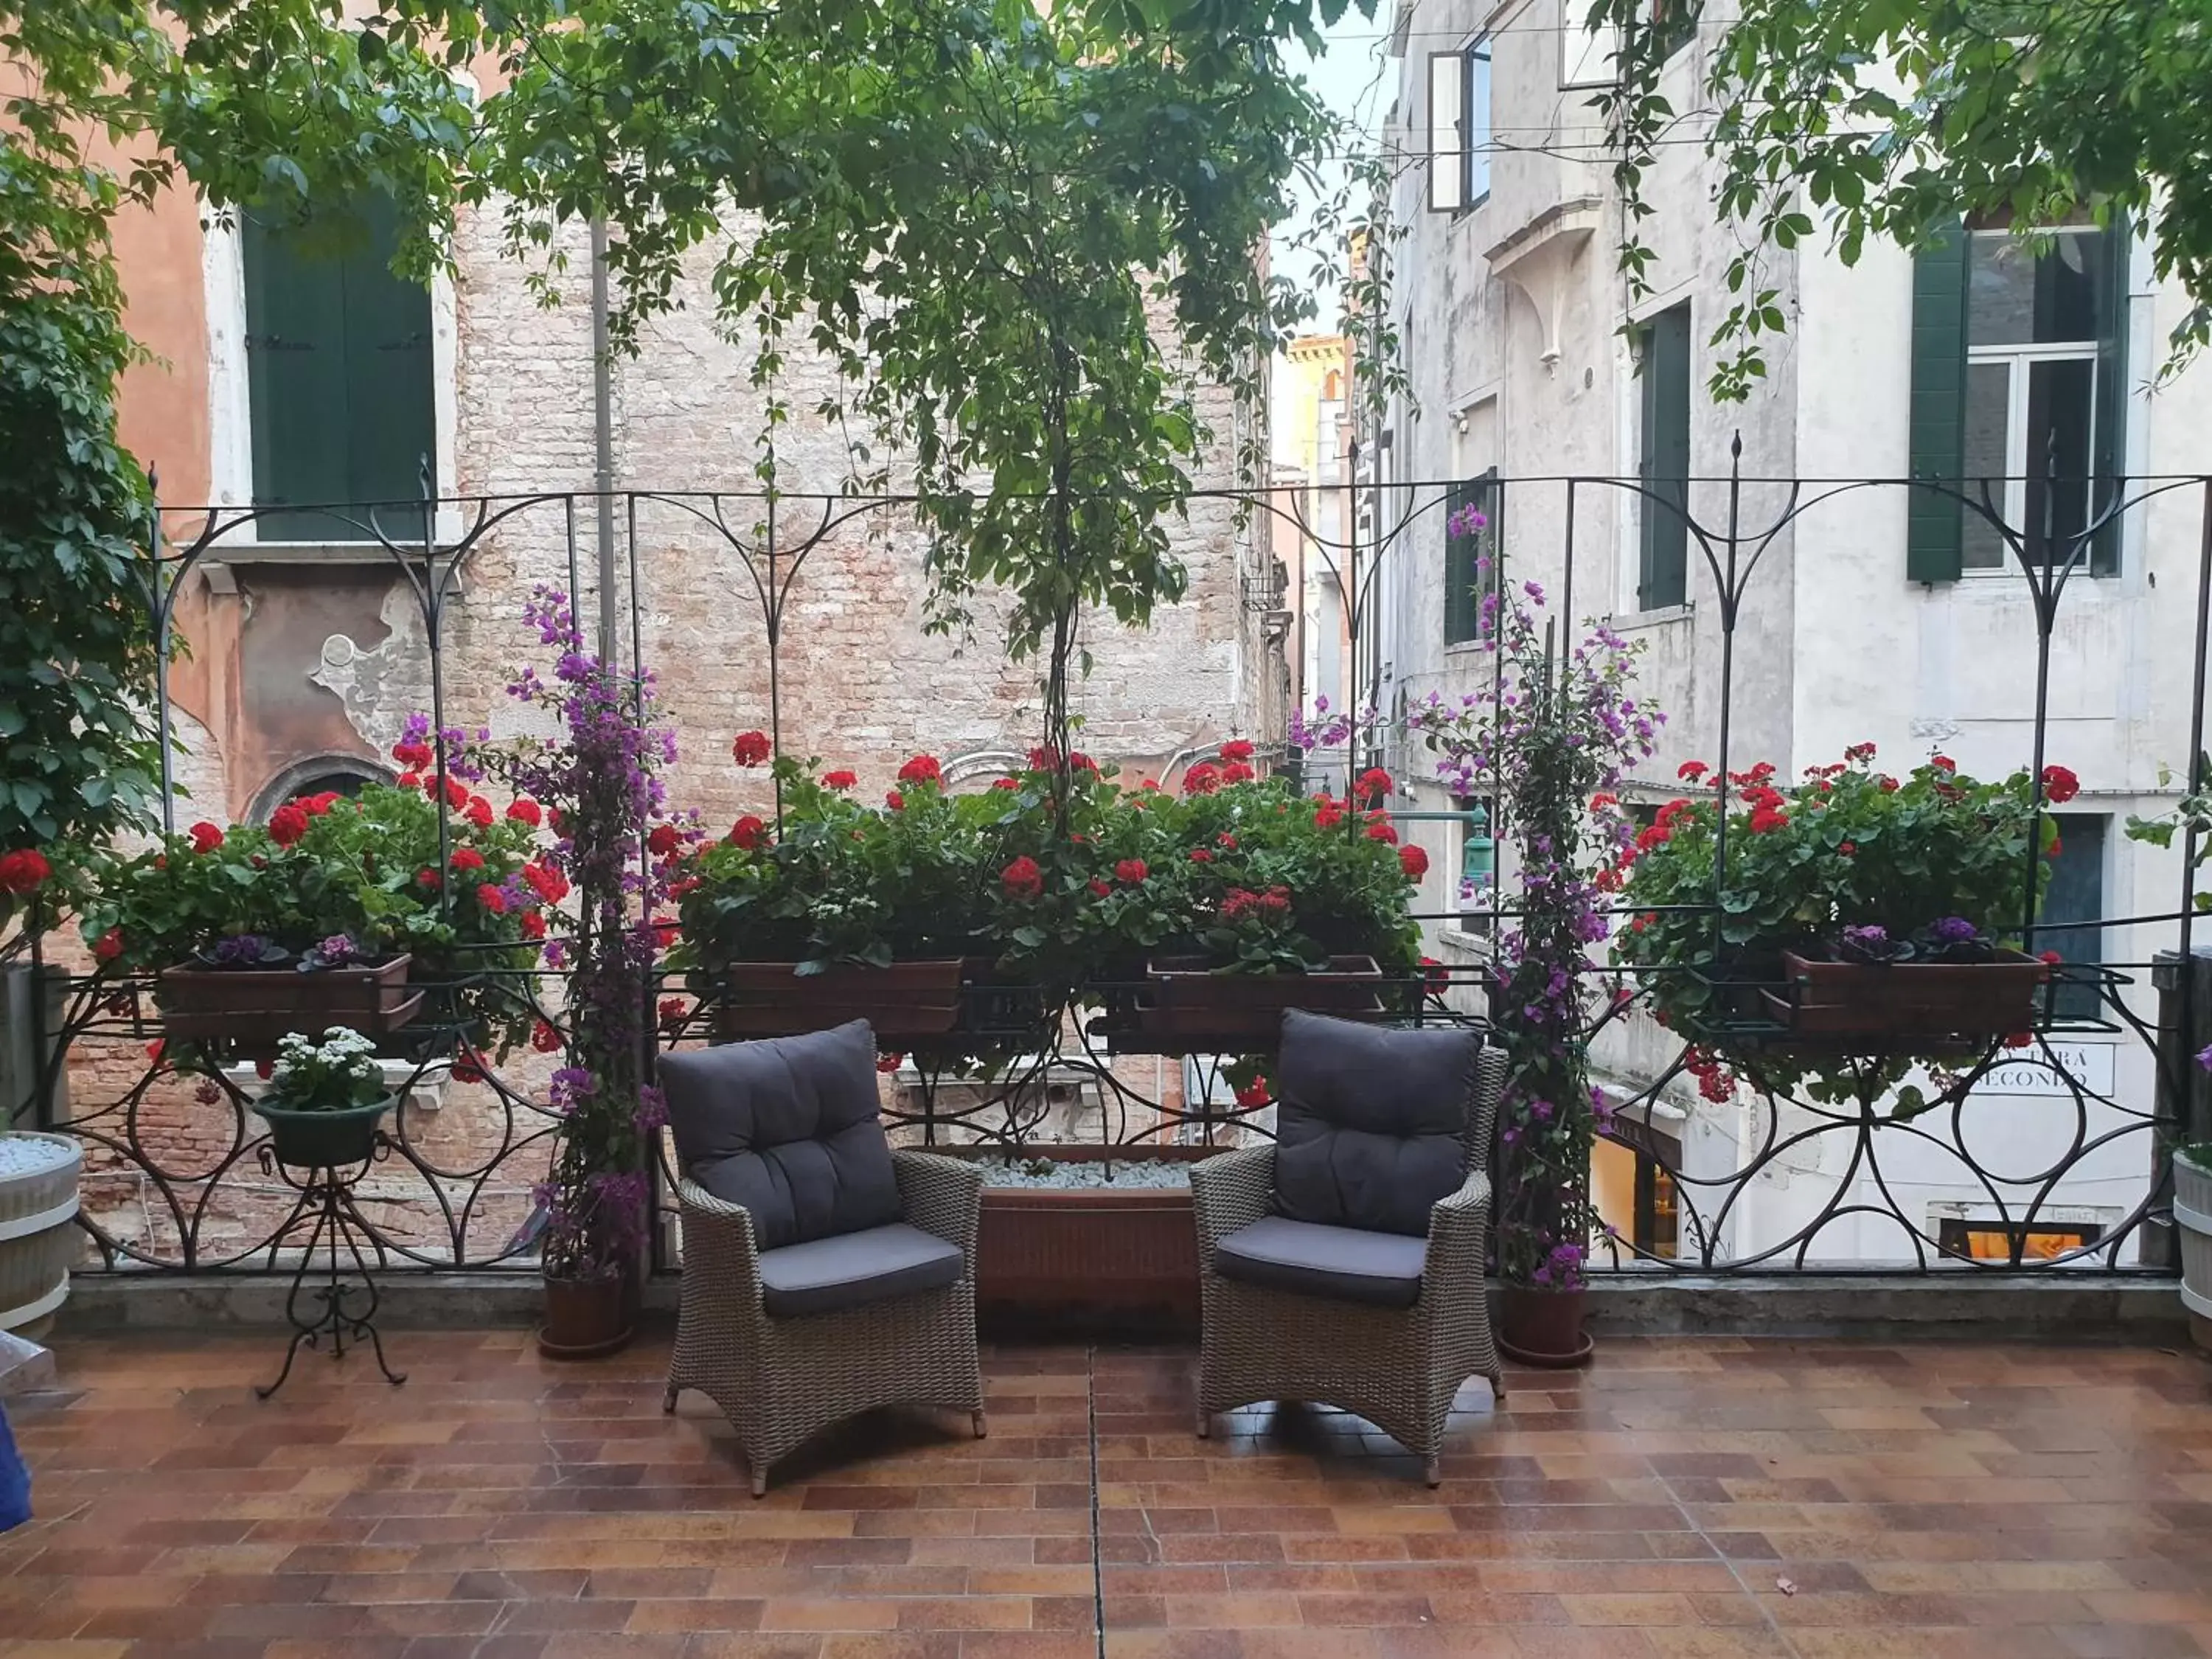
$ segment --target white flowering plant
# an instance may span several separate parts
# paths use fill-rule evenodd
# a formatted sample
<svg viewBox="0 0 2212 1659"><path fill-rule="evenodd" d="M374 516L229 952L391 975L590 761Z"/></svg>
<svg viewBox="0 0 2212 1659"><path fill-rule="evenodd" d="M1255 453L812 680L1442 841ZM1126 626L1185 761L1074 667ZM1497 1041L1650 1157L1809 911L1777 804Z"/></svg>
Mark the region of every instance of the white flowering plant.
<svg viewBox="0 0 2212 1659"><path fill-rule="evenodd" d="M384 1100L389 1092L371 1040L349 1028L337 1026L327 1029L319 1042L302 1033L289 1033L279 1042L277 1062L261 1103L281 1110L334 1112L363 1108Z"/></svg>

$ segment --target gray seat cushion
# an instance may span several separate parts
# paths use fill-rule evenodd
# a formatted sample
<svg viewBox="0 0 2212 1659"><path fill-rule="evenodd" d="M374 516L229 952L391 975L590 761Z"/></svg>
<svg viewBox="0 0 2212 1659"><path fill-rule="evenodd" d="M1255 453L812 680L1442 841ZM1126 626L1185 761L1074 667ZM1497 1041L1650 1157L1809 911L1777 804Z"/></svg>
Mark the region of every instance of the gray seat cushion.
<svg viewBox="0 0 2212 1659"><path fill-rule="evenodd" d="M854 1021L823 1032L666 1054L660 1060L660 1075L680 1164L684 1173L710 1194L751 1212L757 1243L763 1251L898 1222L904 1217L889 1148L880 1123L872 1033L866 1021Z"/></svg>
<svg viewBox="0 0 2212 1659"><path fill-rule="evenodd" d="M773 1317L791 1317L837 1311L876 1301L937 1289L954 1284L962 1274L963 1257L957 1246L912 1225L896 1223L764 1251L759 1260L763 1308Z"/></svg>
<svg viewBox="0 0 2212 1659"><path fill-rule="evenodd" d="M1223 1277L1291 1292L1395 1308L1411 1308L1419 1299L1426 1241L1398 1234L1322 1225L1268 1216L1226 1237L1216 1246L1215 1269Z"/></svg>
<svg viewBox="0 0 2212 1659"><path fill-rule="evenodd" d="M1279 1098L1274 1209L1287 1218L1324 1225L1407 1235L1425 1235L1431 1206L1455 1191L1466 1176L1463 1136L1476 1087L1480 1034L1460 1030L1394 1030L1292 1011L1286 1013L1274 1083Z"/></svg>

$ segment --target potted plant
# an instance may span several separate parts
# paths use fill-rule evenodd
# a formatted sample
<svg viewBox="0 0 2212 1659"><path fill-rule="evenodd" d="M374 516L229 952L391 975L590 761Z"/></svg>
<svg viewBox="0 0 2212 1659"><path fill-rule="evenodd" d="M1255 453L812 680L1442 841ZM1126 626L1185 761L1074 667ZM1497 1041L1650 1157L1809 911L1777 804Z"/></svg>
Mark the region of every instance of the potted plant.
<svg viewBox="0 0 2212 1659"><path fill-rule="evenodd" d="M2197 1346L2212 1353L2212 1141L2177 1148L2173 1155L2174 1188L2173 1216L2179 1240L2183 1269L2181 1294Z"/></svg>
<svg viewBox="0 0 2212 1659"><path fill-rule="evenodd" d="M532 882L532 825L514 817L495 819L489 804L448 775L445 818L411 776L398 785L370 784L351 800L327 792L282 805L265 826L199 823L137 855L100 854L88 860L89 896L78 908L80 927L103 972L153 971L167 1032L179 1039L219 1040L268 1054L286 1033L341 1024L382 1038L417 1019L426 986L442 994L450 1018L506 1046L528 1030L528 995L497 976L530 971L544 928L544 893Z"/></svg>
<svg viewBox="0 0 2212 1659"><path fill-rule="evenodd" d="M1438 779L1456 795L1485 794L1498 803L1512 837L1518 919L1498 939L1492 995L1492 1035L1509 1060L1499 1112L1493 1212L1502 1350L1523 1364L1559 1367L1583 1363L1593 1347L1583 1322L1588 1253L1602 1226L1589 1191L1590 1148L1603 1122L1603 1098L1590 1085L1587 1044L1605 1000L1594 994L1589 947L1607 935L1601 877L1613 867L1630 831L1617 797L1622 776L1652 752L1662 715L1633 693L1636 647L1599 625L1571 650L1553 653L1539 585L1505 586L1486 557L1477 560L1479 634L1497 684L1451 705L1436 695L1408 709L1407 726L1437 757ZM1451 515L1449 533L1469 536L1484 526L1480 511L1469 505Z"/></svg>
<svg viewBox="0 0 2212 1659"><path fill-rule="evenodd" d="M319 1042L301 1033L287 1033L277 1044L277 1059L265 1089L252 1107L269 1127L271 1151L281 1163L301 1168L333 1168L366 1162L374 1153L379 1125L398 1100L388 1090L373 1041L350 1028L333 1025Z"/></svg>
<svg viewBox="0 0 2212 1659"><path fill-rule="evenodd" d="M921 754L908 760L879 808L855 799L856 775L779 757L774 770L784 805L778 833L757 817L741 818L726 838L697 852L688 866L680 907L684 942L674 962L691 969L702 994L718 996L717 1030L725 1037L764 1036L825 1029L856 1018L866 1018L885 1042L910 1043L950 1034L961 1022L970 956L985 951L984 890L1024 803L1003 791L957 796L944 790L939 761ZM765 739L749 732L734 745L741 765L765 755Z"/></svg>
<svg viewBox="0 0 2212 1659"><path fill-rule="evenodd" d="M540 803L554 840L538 861L576 898L574 938L546 941L545 966L566 973L567 1062L551 1074L549 1104L559 1125L551 1170L535 1191L546 1303L538 1344L548 1356L574 1359L618 1351L631 1337L647 1245L652 1149L666 1117L664 1098L649 1080L653 1038L649 1011L657 957L677 936L668 910L700 836L695 822L668 812L660 771L676 758L673 733L655 725L658 709L649 672L627 672L587 652L566 594L540 586L525 610L544 645L560 653L551 684L525 666L509 684L509 695L558 721L558 736L469 744L468 763L507 783L519 798Z"/></svg>
<svg viewBox="0 0 2212 1659"><path fill-rule="evenodd" d="M2035 913L2058 834L2043 804L2067 800L2079 786L2063 767L1980 783L1939 754L1900 779L1875 769L1874 744L1861 743L1784 790L1763 762L1727 780L1724 859L1721 781L1696 761L1680 769L1696 793L1667 804L1639 834L1618 872L1629 921L1615 938L1614 959L1640 969L1659 1018L1706 1050L1728 1054L1762 1086L1806 1086L1819 1099L1838 1103L1894 1086L1913 1064L2026 1034L2037 1022L2057 953L2031 957L2016 947ZM1909 1087L1900 1097L1908 1113L1923 1103Z"/></svg>

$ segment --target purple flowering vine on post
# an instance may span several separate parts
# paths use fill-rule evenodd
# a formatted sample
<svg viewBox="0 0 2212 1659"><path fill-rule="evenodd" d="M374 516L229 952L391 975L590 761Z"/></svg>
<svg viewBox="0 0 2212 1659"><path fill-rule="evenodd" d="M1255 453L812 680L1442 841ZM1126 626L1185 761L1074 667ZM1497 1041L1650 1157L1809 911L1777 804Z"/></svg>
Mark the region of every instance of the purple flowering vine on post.
<svg viewBox="0 0 2212 1659"><path fill-rule="evenodd" d="M1615 797L1625 775L1654 751L1662 715L1633 690L1636 647L1600 624L1571 650L1558 653L1536 611L1545 597L1535 582L1505 588L1486 556L1477 561L1479 638L1494 677L1491 690L1450 701L1434 692L1407 711L1407 729L1435 752L1437 779L1456 795L1485 797L1516 852L1517 915L1499 940L1492 1013L1510 1067L1502 1104L1496 1234L1501 1273L1509 1284L1569 1291L1585 1283L1588 1246L1601 1228L1589 1195L1590 1142L1612 1110L1587 1073L1594 970L1586 951L1608 934L1604 887L1632 844L1633 827ZM1482 515L1471 506L1451 516L1448 533L1466 536L1482 527Z"/></svg>
<svg viewBox="0 0 2212 1659"><path fill-rule="evenodd" d="M572 938L547 940L544 962L568 973L568 1062L554 1073L549 1099L561 1123L553 1170L535 1193L548 1218L542 1256L549 1277L598 1278L632 1272L647 1249L653 1139L665 1121L665 1101L647 1080L654 1032L650 1012L655 963L669 931L675 860L647 855L647 841L657 824L671 821L661 772L676 759L673 732L658 725L653 675L627 672L587 652L567 594L544 585L535 589L524 614L557 655L550 680L526 665L507 686L510 698L556 716L559 736L489 743L487 732L456 746L447 763L458 776L492 775L544 807L556 839L541 862L572 885L577 909ZM440 752L465 733L441 733Z"/></svg>

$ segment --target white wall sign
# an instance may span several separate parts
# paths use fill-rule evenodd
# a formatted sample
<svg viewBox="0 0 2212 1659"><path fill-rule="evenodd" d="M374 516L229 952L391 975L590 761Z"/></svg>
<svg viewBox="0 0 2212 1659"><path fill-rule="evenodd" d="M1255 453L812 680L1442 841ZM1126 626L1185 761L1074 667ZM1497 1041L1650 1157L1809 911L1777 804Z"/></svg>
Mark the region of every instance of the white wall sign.
<svg viewBox="0 0 2212 1659"><path fill-rule="evenodd" d="M2076 1086L2090 1096L2111 1099L2115 1089L2115 1046L2110 1042L2050 1040L2047 1056L2043 1046L2019 1052L2018 1057L2004 1059L1978 1080L1972 1092L1978 1097L1990 1096L2072 1098ZM2055 1056L2064 1074L2053 1067L2049 1056Z"/></svg>

